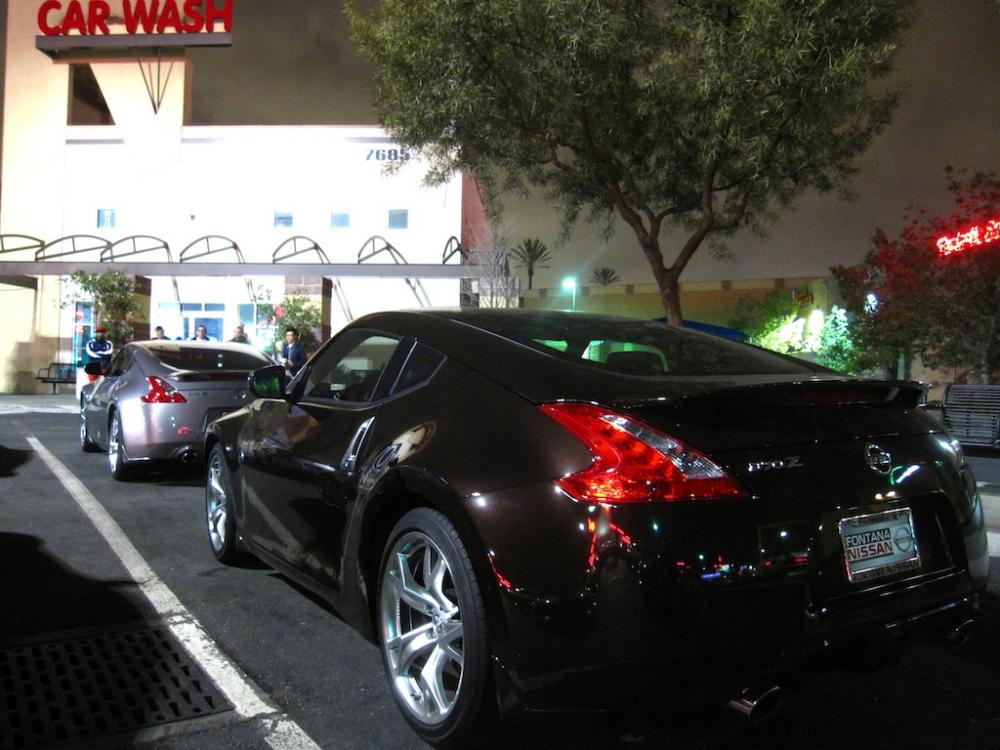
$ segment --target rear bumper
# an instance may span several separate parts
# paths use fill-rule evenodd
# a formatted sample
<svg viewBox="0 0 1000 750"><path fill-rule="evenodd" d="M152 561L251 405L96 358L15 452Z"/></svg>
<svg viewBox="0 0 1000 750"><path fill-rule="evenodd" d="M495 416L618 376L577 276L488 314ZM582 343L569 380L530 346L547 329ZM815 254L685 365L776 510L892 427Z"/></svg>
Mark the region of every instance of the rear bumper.
<svg viewBox="0 0 1000 750"><path fill-rule="evenodd" d="M816 665L849 662L903 636L943 635L974 616L985 579L972 570L978 550L986 550L981 514L970 514L958 534L944 541L956 547L928 558L925 568L856 587L833 585L822 578L837 575L840 551L824 546L822 525L760 523L758 501L721 502L715 507L654 506L619 508L579 505L544 485L487 496L475 504L490 520L476 525L494 534L483 540L489 559L488 583L504 629L494 634L496 657L511 694L527 708L546 710L607 710L649 701L664 706L723 701L765 674L775 678ZM790 549L777 551L761 540L774 530L787 531ZM496 534L497 523L508 526Z"/></svg>
<svg viewBox="0 0 1000 750"><path fill-rule="evenodd" d="M144 404L140 402L120 403L125 449L130 462L182 460L191 464L202 460L203 444L207 423L219 409L205 408L194 409L187 405L157 404Z"/></svg>

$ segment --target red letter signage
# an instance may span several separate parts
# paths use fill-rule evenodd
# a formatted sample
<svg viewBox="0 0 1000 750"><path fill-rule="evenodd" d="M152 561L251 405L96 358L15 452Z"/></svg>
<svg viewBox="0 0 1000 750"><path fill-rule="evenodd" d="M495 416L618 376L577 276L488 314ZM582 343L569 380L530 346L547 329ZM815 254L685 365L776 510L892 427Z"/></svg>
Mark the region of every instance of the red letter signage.
<svg viewBox="0 0 1000 750"><path fill-rule="evenodd" d="M947 256L973 248L991 244L1000 240L1000 218L988 221L985 225L975 226L963 232L950 236L943 236L937 239L936 244L940 256Z"/></svg>
<svg viewBox="0 0 1000 750"><path fill-rule="evenodd" d="M215 33L218 24L226 34L232 32L233 0L123 0L123 17L125 29L129 35L153 34L188 34ZM112 34L109 24L111 9L108 0L70 0L64 3L59 0L45 0L40 5L37 17L38 28L44 36L91 36ZM59 12L63 13L61 20L57 20Z"/></svg>

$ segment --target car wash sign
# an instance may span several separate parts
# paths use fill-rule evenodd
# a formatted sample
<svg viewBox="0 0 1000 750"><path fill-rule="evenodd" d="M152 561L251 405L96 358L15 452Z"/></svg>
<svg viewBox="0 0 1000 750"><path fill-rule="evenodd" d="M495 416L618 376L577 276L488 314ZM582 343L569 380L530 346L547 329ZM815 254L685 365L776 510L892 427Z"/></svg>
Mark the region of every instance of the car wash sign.
<svg viewBox="0 0 1000 750"><path fill-rule="evenodd" d="M141 47L226 46L232 43L233 0L120 0L114 3L107 0L45 0L40 4L37 17L38 29L37 48L54 57L69 50L86 51L134 50Z"/></svg>

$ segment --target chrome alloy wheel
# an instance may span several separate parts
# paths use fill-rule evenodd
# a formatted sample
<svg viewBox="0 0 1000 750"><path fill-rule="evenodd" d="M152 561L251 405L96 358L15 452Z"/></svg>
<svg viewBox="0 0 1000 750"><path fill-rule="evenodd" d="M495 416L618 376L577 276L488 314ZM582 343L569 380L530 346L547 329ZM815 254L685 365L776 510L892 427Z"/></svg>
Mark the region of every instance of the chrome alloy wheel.
<svg viewBox="0 0 1000 750"><path fill-rule="evenodd" d="M222 477L224 469L222 465L223 459L217 452L213 452L209 461L206 492L206 505L208 530L210 542L214 551L218 553L225 547L227 535L226 526L228 514L228 499L226 489Z"/></svg>
<svg viewBox="0 0 1000 750"><path fill-rule="evenodd" d="M121 425L120 418L116 412L112 417L108 438L108 452L107 454L110 468L113 473L120 470L122 460L120 455L121 451Z"/></svg>
<svg viewBox="0 0 1000 750"><path fill-rule="evenodd" d="M392 686L401 702L418 722L427 725L440 724L451 713L461 687L464 663L462 618L451 570L446 559L436 544L422 532L410 531L399 538L388 556L382 576L379 620Z"/></svg>

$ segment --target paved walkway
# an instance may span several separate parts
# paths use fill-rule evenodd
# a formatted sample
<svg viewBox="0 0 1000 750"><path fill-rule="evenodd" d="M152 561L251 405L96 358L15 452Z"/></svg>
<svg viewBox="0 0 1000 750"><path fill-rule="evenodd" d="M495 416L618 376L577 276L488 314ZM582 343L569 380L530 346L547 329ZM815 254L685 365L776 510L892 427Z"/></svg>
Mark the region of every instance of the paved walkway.
<svg viewBox="0 0 1000 750"><path fill-rule="evenodd" d="M63 393L40 395L0 395L0 415L34 413L75 413L79 411L79 406L74 393L69 391Z"/></svg>

